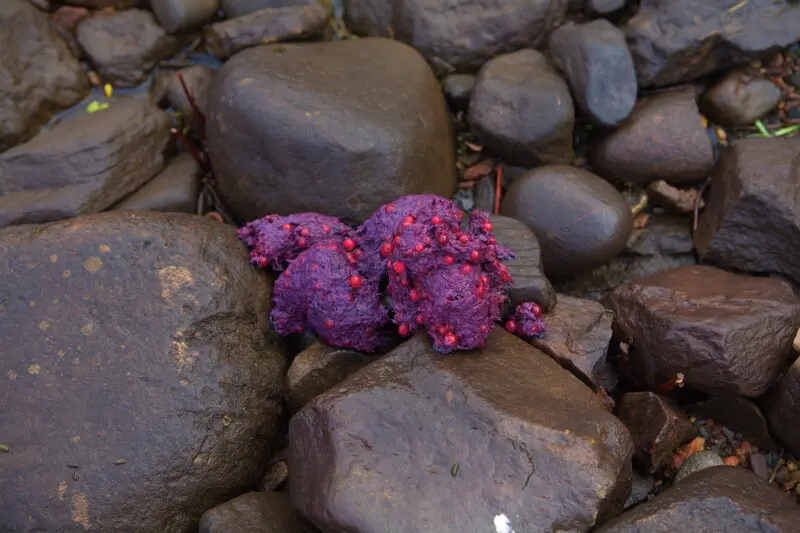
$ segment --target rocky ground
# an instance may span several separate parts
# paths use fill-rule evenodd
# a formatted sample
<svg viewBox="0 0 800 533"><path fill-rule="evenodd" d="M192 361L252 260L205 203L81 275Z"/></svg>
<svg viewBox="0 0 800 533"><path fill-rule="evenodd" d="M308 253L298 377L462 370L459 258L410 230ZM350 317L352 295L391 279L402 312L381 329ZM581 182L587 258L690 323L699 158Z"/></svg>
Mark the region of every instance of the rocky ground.
<svg viewBox="0 0 800 533"><path fill-rule="evenodd" d="M800 533L800 296L800 6L789 0L343 0L69 0L1 0L0 11L0 478L0 532L209 533L557 532L658 533L667 531ZM455 198L464 209L487 209L498 241L514 250L509 303L537 302L545 312L546 336L526 342L497 327L484 350L442 356L422 332L379 356L326 346L310 332L280 339L269 325L274 276L252 266L234 228L269 213L323 212L356 225L389 200L421 192Z"/></svg>

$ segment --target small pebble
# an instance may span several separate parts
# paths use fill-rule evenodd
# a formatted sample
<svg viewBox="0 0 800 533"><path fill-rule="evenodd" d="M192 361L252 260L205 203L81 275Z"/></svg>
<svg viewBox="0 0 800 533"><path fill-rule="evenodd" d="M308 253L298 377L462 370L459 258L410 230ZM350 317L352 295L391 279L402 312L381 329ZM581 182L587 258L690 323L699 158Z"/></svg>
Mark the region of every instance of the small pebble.
<svg viewBox="0 0 800 533"><path fill-rule="evenodd" d="M698 471L715 466L723 465L724 463L721 457L712 451L706 450L701 450L689 456L677 471L675 478L676 483L687 476Z"/></svg>
<svg viewBox="0 0 800 533"><path fill-rule="evenodd" d="M783 466L779 467L776 473L775 480L779 485L786 483L791 479L791 474L784 464Z"/></svg>
<svg viewBox="0 0 800 533"><path fill-rule="evenodd" d="M750 460L751 470L757 475L762 478L766 480L768 479L770 474L769 469L767 465L766 458L763 454L757 453L750 455Z"/></svg>
<svg viewBox="0 0 800 533"><path fill-rule="evenodd" d="M729 457L725 457L723 461L725 465L732 466L738 466L739 464L739 459L735 456L727 456Z"/></svg>

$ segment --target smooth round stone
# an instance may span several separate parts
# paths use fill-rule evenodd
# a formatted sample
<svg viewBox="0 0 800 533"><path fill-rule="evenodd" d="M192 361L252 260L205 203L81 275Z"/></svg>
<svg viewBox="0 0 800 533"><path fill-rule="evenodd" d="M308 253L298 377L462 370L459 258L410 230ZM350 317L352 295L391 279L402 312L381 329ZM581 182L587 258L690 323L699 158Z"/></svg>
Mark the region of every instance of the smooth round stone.
<svg viewBox="0 0 800 533"><path fill-rule="evenodd" d="M610 183L591 173L574 167L562 165L551 165L534 169L515 182L507 192L501 206L501 214L521 220L533 230L541 246L545 274L551 281L562 281L572 278L602 265L614 257L623 249L632 229L632 214L628 203Z"/></svg>
<svg viewBox="0 0 800 533"><path fill-rule="evenodd" d="M720 456L714 452L709 450L701 450L690 455L679 468L675 476L676 483L693 473L712 467L723 465L724 463Z"/></svg>
<svg viewBox="0 0 800 533"><path fill-rule="evenodd" d="M717 83L704 95L701 108L709 117L712 121L722 126L732 127L749 125L776 107L782 95L781 90L771 81L760 77L751 75L744 71L739 70L730 73Z"/></svg>
<svg viewBox="0 0 800 533"><path fill-rule="evenodd" d="M445 78L443 84L443 89L446 97L451 107L455 111L467 111L472 91L476 82L476 76L469 74L452 74Z"/></svg>

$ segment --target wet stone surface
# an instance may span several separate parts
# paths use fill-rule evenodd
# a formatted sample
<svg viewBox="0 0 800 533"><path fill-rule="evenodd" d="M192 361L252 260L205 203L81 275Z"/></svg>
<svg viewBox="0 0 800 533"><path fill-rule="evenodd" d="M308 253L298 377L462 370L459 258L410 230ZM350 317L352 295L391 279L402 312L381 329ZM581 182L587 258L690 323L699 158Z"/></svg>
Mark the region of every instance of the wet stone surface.
<svg viewBox="0 0 800 533"><path fill-rule="evenodd" d="M199 533L318 533L317 529L294 508L287 492L249 492L235 498L204 513L200 523Z"/></svg>

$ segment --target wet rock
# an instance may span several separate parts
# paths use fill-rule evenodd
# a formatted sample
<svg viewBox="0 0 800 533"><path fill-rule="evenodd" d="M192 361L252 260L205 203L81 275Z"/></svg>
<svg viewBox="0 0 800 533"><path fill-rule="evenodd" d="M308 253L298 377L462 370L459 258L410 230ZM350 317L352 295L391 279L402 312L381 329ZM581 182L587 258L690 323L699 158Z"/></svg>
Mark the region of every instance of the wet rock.
<svg viewBox="0 0 800 533"><path fill-rule="evenodd" d="M302 5L263 9L249 14L213 24L205 32L206 41L211 51L220 59L225 59L242 50L259 45L298 40L318 34L324 29L331 17L331 11L319 2L313 1Z"/></svg>
<svg viewBox="0 0 800 533"><path fill-rule="evenodd" d="M655 478L652 476L641 476L634 468L631 493L625 505L625 510L631 507L647 500L655 487Z"/></svg>
<svg viewBox="0 0 800 533"><path fill-rule="evenodd" d="M494 529L495 520L508 521L515 531L566 529L583 532L619 511L629 494L632 444L626 429L583 384L534 347L498 328L490 336L487 349L445 358L433 351L427 334L418 335L312 401L293 417L289 426L290 492L296 506L324 531L385 532L387 523L395 533L427 530L433 523L439 533Z"/></svg>
<svg viewBox="0 0 800 533"><path fill-rule="evenodd" d="M597 302L559 295L557 305L554 310L543 317L547 327L547 333L542 339L534 339L530 342L590 386L597 387L602 384L606 367L606 356L612 333L612 313Z"/></svg>
<svg viewBox="0 0 800 533"><path fill-rule="evenodd" d="M444 79L443 88L445 95L451 107L455 111L467 111L472 91L476 82L476 76L469 74L451 74Z"/></svg>
<svg viewBox="0 0 800 533"><path fill-rule="evenodd" d="M178 212L195 213L197 209L197 200L200 190L199 168L192 156L184 153L171 160L158 175L149 181L138 190L114 206L113 210L146 210L166 212Z"/></svg>
<svg viewBox="0 0 800 533"><path fill-rule="evenodd" d="M0 79L5 80L0 90L0 152L29 139L56 113L80 101L89 91L89 85L81 67L65 43L57 34L46 16L25 0L4 0L0 4L0 48L4 51L0 60Z"/></svg>
<svg viewBox="0 0 800 533"><path fill-rule="evenodd" d="M181 31L194 29L202 26L214 18L219 7L219 0L150 0L152 10L161 27L169 33L175 33Z"/></svg>
<svg viewBox="0 0 800 533"><path fill-rule="evenodd" d="M78 5L98 9L108 8L119 9L124 9L134 7L142 1L140 0L70 0L70 4Z"/></svg>
<svg viewBox="0 0 800 533"><path fill-rule="evenodd" d="M473 189L475 198L475 209L491 212L493 212L495 203L495 191L496 185L494 177L490 176L486 176L478 181Z"/></svg>
<svg viewBox="0 0 800 533"><path fill-rule="evenodd" d="M220 4L222 9L228 18L240 17L266 8L277 8L291 6L306 5L310 3L309 0L220 0Z"/></svg>
<svg viewBox="0 0 800 533"><path fill-rule="evenodd" d="M705 74L764 57L800 40L800 8L790 0L753 0L733 11L728 0L645 0L636 14L626 25L627 39L636 64L638 82L641 87L672 85L693 80Z"/></svg>
<svg viewBox="0 0 800 533"><path fill-rule="evenodd" d="M319 533L315 526L294 508L287 492L249 492L235 498L204 513L200 522L199 533Z"/></svg>
<svg viewBox="0 0 800 533"><path fill-rule="evenodd" d="M164 162L163 154L170 140L168 115L142 99L121 98L108 108L89 114L80 114L41 133L28 142L0 154L0 226L15 224L47 222L81 214L103 211L140 187L160 171Z"/></svg>
<svg viewBox="0 0 800 533"><path fill-rule="evenodd" d="M773 445L768 428L767 421L756 403L748 399L735 396L713 398L687 408L690 412L713 420L717 423L742 434L747 441L763 450L771 449Z"/></svg>
<svg viewBox="0 0 800 533"><path fill-rule="evenodd" d="M544 312L552 310L556 304L556 295L555 291L543 272L542 267L540 247L535 235L524 223L509 217L495 215L490 217L493 228L493 232L498 242L512 250L516 255L515 259L509 260L504 262L513 278L513 284L509 292L509 306L511 310L521 303L532 301L538 303Z"/></svg>
<svg viewBox="0 0 800 533"><path fill-rule="evenodd" d="M791 533L797 531L797 520L800 514L794 502L775 488L744 469L725 466L718 466L694 475L672 488L620 516L598 529L596 533L659 533L669 531L690 531L694 533L724 532L729 533Z"/></svg>
<svg viewBox="0 0 800 533"><path fill-rule="evenodd" d="M633 373L648 387L657 386L682 372L688 387L710 394L735 394L750 397L759 397L767 390L777 377L792 350L792 341L800 323L800 301L794 295L790 284L777 279L757 278L735 274L707 266L694 266L674 269L643 278L617 288L602 301L615 315L614 329L620 340L631 345L629 362Z"/></svg>
<svg viewBox="0 0 800 533"><path fill-rule="evenodd" d="M469 105L469 122L474 133L492 152L501 157L509 164L528 167L544 164L570 164L573 157L573 144L574 110L569 88L545 57L538 51L528 49L501 56L488 62L479 72Z"/></svg>
<svg viewBox="0 0 800 533"><path fill-rule="evenodd" d="M349 222L361 222L381 205L405 194L430 193L449 197L456 187L452 128L443 95L429 67L414 49L389 39L360 39L306 44L284 44L279 48L264 46L244 51L229 60L216 74L209 101L208 144L220 194L235 216L247 221L272 213L284 214L313 211L341 217Z"/></svg>
<svg viewBox="0 0 800 533"><path fill-rule="evenodd" d="M347 27L356 34L387 37L392 36L411 45L422 53L427 60L444 72L474 73L486 62L495 57L521 49L537 47L544 44L550 32L561 24L567 11L568 0L510 0L501 4L488 0L481 0L465 3L446 0L400 0L395 2L384 0L344 0Z"/></svg>
<svg viewBox="0 0 800 533"><path fill-rule="evenodd" d="M603 15L608 15L620 10L625 6L627 0L585 0L585 8L590 14Z"/></svg>
<svg viewBox="0 0 800 533"><path fill-rule="evenodd" d="M782 95L781 91L774 83L769 80L742 70L738 70L730 73L712 87L704 96L701 103L702 110L715 123L724 126L732 127L749 125L776 107Z"/></svg>
<svg viewBox="0 0 800 533"><path fill-rule="evenodd" d="M108 13L102 12L96 14L91 18L80 22L77 28L77 40L103 79L117 86L124 87L135 87L145 80L158 61L168 58L179 49L178 41L166 34L162 28L158 25L150 12L137 9L130 9Z"/></svg>
<svg viewBox="0 0 800 533"><path fill-rule="evenodd" d="M628 203L611 184L591 173L577 168L559 165L553 165L534 169L515 182L504 196L500 213L523 221L536 235L541 247L545 273L552 281L562 281L589 271L607 262L622 250L632 230L632 215Z"/></svg>
<svg viewBox="0 0 800 533"><path fill-rule="evenodd" d="M674 481L677 483L686 477L699 471L718 466L724 465L724 462L718 454L709 450L700 450L688 456L681 465L676 473Z"/></svg>
<svg viewBox="0 0 800 533"><path fill-rule="evenodd" d="M101 531L111 533L194 532L201 513L256 484L268 457L270 443L279 431L282 408L284 358L266 335L272 283L267 274L249 266L246 250L237 239L234 228L194 215L142 212L113 212L85 216L40 227L22 226L0 230L0 266L5 282L0 288L4 325L0 330L0 364L4 381L1 391L3 440L14 452L0 455L3 482L0 486L0 531ZM66 468L67 464L80 465L76 471Z"/></svg>
<svg viewBox="0 0 800 533"><path fill-rule="evenodd" d="M653 474L666 467L675 451L694 434L694 428L689 422L686 414L668 398L649 392L631 392L624 395L617 405L617 416L625 423L632 435L635 447L634 458L641 468L649 473Z"/></svg>
<svg viewBox="0 0 800 533"><path fill-rule="evenodd" d="M272 459L259 484L259 490L266 492L275 491L282 489L288 480L288 466L286 458L286 451L285 450L277 454L279 457Z"/></svg>
<svg viewBox="0 0 800 533"><path fill-rule="evenodd" d="M366 355L359 352L330 347L318 340L308 348L297 355L292 362L286 377L286 401L288 410L291 416L313 399L369 363L372 359Z"/></svg>
<svg viewBox="0 0 800 533"><path fill-rule="evenodd" d="M598 135L592 142L589 153L589 159L593 170L606 179L635 182L643 186L655 180L663 180L675 186L703 179L713 169L714 157L711 141L703 124L694 95L691 91L679 90L640 99L628 119L616 130Z"/></svg>
<svg viewBox="0 0 800 533"><path fill-rule="evenodd" d="M766 458L763 454L759 453L754 453L749 456L751 469L756 475L767 481L770 475L770 470L767 464Z"/></svg>
<svg viewBox="0 0 800 533"><path fill-rule="evenodd" d="M792 253L800 244L800 209L794 199L800 192L800 183L796 178L800 169L796 157L800 149L800 139L771 138L767 139L746 139L737 141L722 154L713 174L706 206L700 216L694 240L699 256L703 259L729 267L756 272L777 272L800 281L800 266Z"/></svg>
<svg viewBox="0 0 800 533"><path fill-rule="evenodd" d="M556 286L559 293L595 300L600 300L616 287L636 279L674 268L696 264L693 248L691 229L691 220L668 215L651 215L646 226L642 228L634 228L622 252L608 263L587 274L578 277L571 281Z"/></svg>
<svg viewBox="0 0 800 533"><path fill-rule="evenodd" d="M657 180L649 184L646 189L649 200L654 204L675 213L684 214L694 214L696 204L699 210L705 207L705 201L701 196L698 201L699 190L694 188L686 189L679 189L669 184L663 180Z"/></svg>
<svg viewBox="0 0 800 533"><path fill-rule="evenodd" d="M800 359L797 359L780 381L768 398L765 408L765 412L774 435L788 447L795 455L800 455L800 425L798 421L800 417Z"/></svg>
<svg viewBox="0 0 800 533"><path fill-rule="evenodd" d="M578 108L596 125L608 127L617 126L630 115L636 101L638 87L632 58L627 46L623 32L605 19L599 19L583 24L567 23L552 33L550 40L550 52L556 65L565 75Z"/></svg>
<svg viewBox="0 0 800 533"><path fill-rule="evenodd" d="M206 115L208 110L208 97L211 84L216 71L204 65L195 65L182 69L176 73L170 73L165 80L165 96L172 108L188 116L194 113L177 74L181 75L187 88L191 93L201 112Z"/></svg>

